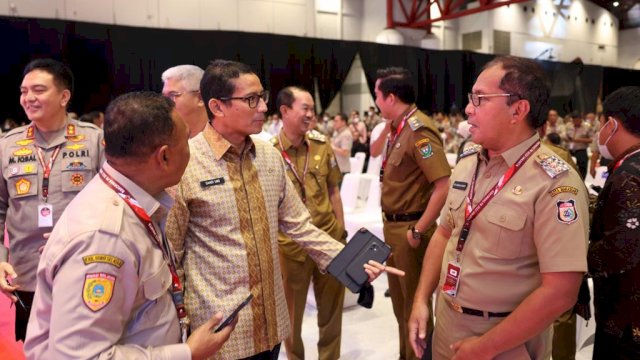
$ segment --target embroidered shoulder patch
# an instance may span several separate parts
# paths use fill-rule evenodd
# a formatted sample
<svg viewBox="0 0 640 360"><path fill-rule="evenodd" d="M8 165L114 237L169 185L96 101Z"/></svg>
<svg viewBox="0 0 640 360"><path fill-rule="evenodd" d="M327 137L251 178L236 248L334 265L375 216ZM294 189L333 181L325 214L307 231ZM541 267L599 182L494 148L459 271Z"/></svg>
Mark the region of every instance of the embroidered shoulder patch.
<svg viewBox="0 0 640 360"><path fill-rule="evenodd" d="M102 309L108 305L112 298L114 285L116 280L116 276L106 273L98 272L100 273L89 273L85 275L85 278L82 295L84 303L88 308L94 312L96 312Z"/></svg>
<svg viewBox="0 0 640 360"><path fill-rule="evenodd" d="M550 155L546 153L541 153L535 156L535 162L539 164L546 174L552 178L555 178L559 175L565 173L570 169L568 164L561 159L555 155Z"/></svg>
<svg viewBox="0 0 640 360"><path fill-rule="evenodd" d="M92 254L94 255L89 255L82 258L85 265L88 265L94 263L105 263L110 264L118 268L120 268L124 264L123 260L117 257L111 255L101 254Z"/></svg>
<svg viewBox="0 0 640 360"><path fill-rule="evenodd" d="M574 222L578 219L578 215L577 210L575 204L575 200L571 199L567 200L557 200L557 218L559 222L566 224L570 224Z"/></svg>

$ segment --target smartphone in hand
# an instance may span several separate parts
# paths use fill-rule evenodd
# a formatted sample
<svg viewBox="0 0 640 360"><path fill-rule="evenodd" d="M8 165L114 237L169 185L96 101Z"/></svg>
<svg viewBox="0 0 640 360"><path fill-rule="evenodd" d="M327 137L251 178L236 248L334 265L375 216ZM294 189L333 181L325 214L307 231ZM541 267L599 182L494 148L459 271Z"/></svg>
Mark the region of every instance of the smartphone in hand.
<svg viewBox="0 0 640 360"><path fill-rule="evenodd" d="M253 294L249 294L249 295L243 302L239 304L229 316L213 331L216 333L220 331L225 327L229 325L235 319L239 312L241 310L247 305L248 305L253 298Z"/></svg>

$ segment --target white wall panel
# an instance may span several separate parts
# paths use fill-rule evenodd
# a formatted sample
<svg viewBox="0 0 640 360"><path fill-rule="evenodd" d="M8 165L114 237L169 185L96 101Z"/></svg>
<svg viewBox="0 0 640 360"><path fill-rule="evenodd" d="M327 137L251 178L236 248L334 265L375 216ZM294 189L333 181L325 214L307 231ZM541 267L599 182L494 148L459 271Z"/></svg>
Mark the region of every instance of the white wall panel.
<svg viewBox="0 0 640 360"><path fill-rule="evenodd" d="M238 28L242 31L272 33L274 30L274 10L273 3L269 1L253 0L238 0Z"/></svg>
<svg viewBox="0 0 640 360"><path fill-rule="evenodd" d="M316 18L316 37L320 38L329 39L337 39L339 38L337 18L337 14L323 13L317 13Z"/></svg>
<svg viewBox="0 0 640 360"><path fill-rule="evenodd" d="M297 36L308 36L309 30L307 26L306 15L306 5L302 4L298 3L273 3L274 12L273 10L274 16L273 22L274 26L273 31L278 34L292 35Z"/></svg>
<svg viewBox="0 0 640 360"><path fill-rule="evenodd" d="M158 27L158 0L114 0L115 23L119 25L139 26L148 27Z"/></svg>
<svg viewBox="0 0 640 360"><path fill-rule="evenodd" d="M238 1L220 0L199 0L200 6L199 22L202 29L221 30L225 30L236 31L240 30L238 26Z"/></svg>
<svg viewBox="0 0 640 360"><path fill-rule="evenodd" d="M106 1L92 2L84 0L65 0L66 8L66 19L80 21L103 23L107 24L114 22L114 5L113 1Z"/></svg>
<svg viewBox="0 0 640 360"><path fill-rule="evenodd" d="M200 17L202 1L167 0L158 0L158 25L163 28L186 29L200 29Z"/></svg>
<svg viewBox="0 0 640 360"><path fill-rule="evenodd" d="M48 18L65 18L64 8L65 8L64 0L10 0L1 2L2 6L0 9L2 15L25 17Z"/></svg>

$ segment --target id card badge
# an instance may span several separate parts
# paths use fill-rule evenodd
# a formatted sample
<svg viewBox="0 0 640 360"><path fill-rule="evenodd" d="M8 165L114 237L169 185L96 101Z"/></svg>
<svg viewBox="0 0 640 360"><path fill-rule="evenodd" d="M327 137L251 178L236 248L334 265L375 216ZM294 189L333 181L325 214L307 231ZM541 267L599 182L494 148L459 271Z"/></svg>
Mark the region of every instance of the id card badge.
<svg viewBox="0 0 640 360"><path fill-rule="evenodd" d="M447 271L444 284L443 283L442 291L447 294L453 297L457 296L457 292L459 284L461 269L460 265L454 260L453 260L448 263L447 267Z"/></svg>
<svg viewBox="0 0 640 360"><path fill-rule="evenodd" d="M42 204L38 206L38 227L52 227L53 225L53 209L51 204Z"/></svg>

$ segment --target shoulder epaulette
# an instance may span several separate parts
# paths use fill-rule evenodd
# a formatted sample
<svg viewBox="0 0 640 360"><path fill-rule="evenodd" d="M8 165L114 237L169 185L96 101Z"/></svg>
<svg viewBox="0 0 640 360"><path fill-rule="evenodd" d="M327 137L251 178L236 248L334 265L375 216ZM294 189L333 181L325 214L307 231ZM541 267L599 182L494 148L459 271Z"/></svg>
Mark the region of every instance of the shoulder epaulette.
<svg viewBox="0 0 640 360"><path fill-rule="evenodd" d="M552 178L555 178L559 175L567 172L571 168L568 164L556 155L552 155L544 152L535 155L534 161L539 164L541 168L546 174Z"/></svg>
<svg viewBox="0 0 640 360"><path fill-rule="evenodd" d="M314 129L309 132L308 133L308 137L309 139L324 143L325 141L326 143L326 136L323 134Z"/></svg>
<svg viewBox="0 0 640 360"><path fill-rule="evenodd" d="M414 115L415 116L410 117L407 121L412 130L415 131L424 126L424 122L420 121L418 117Z"/></svg>
<svg viewBox="0 0 640 360"><path fill-rule="evenodd" d="M75 121L74 124L79 127L84 128L90 128L94 130L98 130L101 131L102 129L96 125L92 123L84 121Z"/></svg>
<svg viewBox="0 0 640 360"><path fill-rule="evenodd" d="M482 146L477 144L476 144L466 147L460 155L459 158L460 159L464 158L473 154L479 153L482 149Z"/></svg>
<svg viewBox="0 0 640 360"><path fill-rule="evenodd" d="M2 134L2 138L3 138L23 133L28 125L24 125L26 126L21 126L13 129L7 132Z"/></svg>

